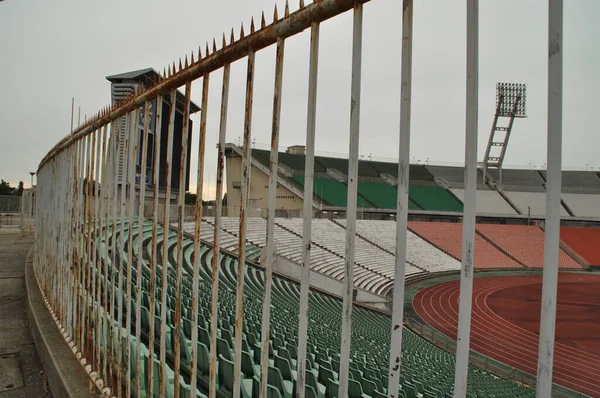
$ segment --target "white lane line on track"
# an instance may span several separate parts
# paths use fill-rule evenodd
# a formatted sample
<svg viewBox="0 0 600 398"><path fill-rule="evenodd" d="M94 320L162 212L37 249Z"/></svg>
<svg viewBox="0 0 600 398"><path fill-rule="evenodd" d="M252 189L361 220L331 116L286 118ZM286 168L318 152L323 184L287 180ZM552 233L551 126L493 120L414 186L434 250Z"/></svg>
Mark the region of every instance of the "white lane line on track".
<svg viewBox="0 0 600 398"><path fill-rule="evenodd" d="M421 292L418 300L418 304L421 310L428 319L432 324L437 325L440 330L445 334L449 335L451 337L456 335L456 326L457 321L455 308L451 307L449 311L444 305L444 303L452 303L452 291L455 297L458 291L458 285L454 282L447 282L436 286L437 288L433 289L429 288L423 289L427 291ZM477 332L480 330L484 332L491 330L495 332L498 330L494 329L490 329L484 322L480 327L479 322L480 320L485 321L485 319L478 314L476 312L474 318L476 321L474 325L475 336L479 336L484 340L489 340L486 336L486 332L481 336ZM501 320L502 323L507 324L511 324L513 328L521 329L521 332L525 332L525 336L534 337L534 344L537 348L537 334L531 332L509 322L503 318L500 317L488 308L491 315ZM575 348L558 343L557 342L558 349L554 352L559 352L565 349L570 352L565 352L567 358L561 358L563 355L556 355L557 362L561 364L561 359L566 359L571 356L578 353L572 351L580 351ZM582 369L582 363L580 362L577 367L575 376L565 375L566 379L561 376L560 372L555 372L556 380L563 380L571 385L570 381L574 378L577 379L582 370L587 373L586 369ZM484 286L489 292L484 298L484 302L487 306L486 300L490 293L497 290L500 287L509 287L506 285L501 285L496 282L493 290L488 286ZM433 304L437 296L439 307L443 310L443 314L440 313ZM495 347L482 341L481 348L487 346L495 348L489 351L496 351L497 347L497 341ZM516 366L517 365L522 365L522 363L525 358L519 354ZM580 384L596 385L587 382L586 380L579 380ZM429 306L424 305L423 300L427 300L427 296L429 296ZM479 286L477 298L482 294L482 287ZM523 285L530 284L530 282L524 282L520 284ZM476 301L478 307L481 311L481 307L478 301ZM434 316L429 312L429 308L436 315ZM505 357L502 352L497 356ZM522 354L523 347L518 347ZM508 342L510 345L515 346L513 342ZM476 349L476 347L473 343L471 348ZM454 329L453 329L448 325L454 325ZM590 353L580 352L585 355ZM596 361L598 358L592 355ZM561 365L556 367L559 368L564 367ZM495 357L497 355L490 355L491 357ZM496 336L500 338L505 336ZM532 355L537 358L536 354ZM528 362L533 363L530 359ZM439 321L431 321L437 319ZM567 370L567 373L572 373Z"/></svg>

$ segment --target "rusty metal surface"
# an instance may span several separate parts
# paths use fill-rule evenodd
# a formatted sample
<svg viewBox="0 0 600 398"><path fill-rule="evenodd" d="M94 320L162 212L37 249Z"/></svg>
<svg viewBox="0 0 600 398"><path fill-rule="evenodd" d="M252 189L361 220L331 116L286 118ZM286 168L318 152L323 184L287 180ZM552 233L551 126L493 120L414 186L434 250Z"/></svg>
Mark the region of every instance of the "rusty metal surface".
<svg viewBox="0 0 600 398"><path fill-rule="evenodd" d="M157 142L161 142L162 130L162 110L163 96L157 97L156 123L153 153L153 184L152 213L153 213L152 222L151 253L150 264L150 314L149 337L149 359L154 357L155 328L156 304L156 266L158 259L158 249L157 245L158 237L158 220L157 218L159 202L159 191L160 149L160 145L156 145ZM157 376L153 374L153 366L148 366L148 395L153 396L154 389L153 378Z"/></svg>
<svg viewBox="0 0 600 398"><path fill-rule="evenodd" d="M165 164L165 187L163 221L162 272L161 320L160 343L160 371L159 375L160 389L160 395L165 397L166 381L166 348L167 294L167 289L168 269L167 265L168 259L168 243L170 219L170 207L172 179L172 163L173 147L174 123L176 107L176 91L174 88L169 96L169 115L167 133L167 150Z"/></svg>
<svg viewBox="0 0 600 398"><path fill-rule="evenodd" d="M262 340L262 346L260 368L260 396L267 397L268 355L269 351L270 331L271 292L272 282L272 272L274 257L274 234L278 164L278 153L283 77L284 54L285 42L283 38L279 38L277 43L274 90L270 157L269 172L268 199L268 210L266 240L266 249L265 262L263 265L265 269L265 287L263 305L261 336Z"/></svg>
<svg viewBox="0 0 600 398"><path fill-rule="evenodd" d="M217 174L216 178L217 184L216 188L218 201L217 200L213 242L213 257L211 263L212 278L211 283L211 336L210 357L209 390L209 398L215 398L217 387L216 379L217 369L217 332L218 300L219 280L220 238L222 207L223 183L224 161L224 149L227 126L227 120L230 74L230 64L225 64L223 72L223 76L220 117L219 138L218 145ZM197 227L199 232L199 219L196 219ZM198 231L196 237L200 236Z"/></svg>
<svg viewBox="0 0 600 398"><path fill-rule="evenodd" d="M200 253L200 245L202 210L203 184L205 150L206 127L209 91L209 75L205 75L203 78L200 129L198 152L197 180L196 201L195 207L194 242L193 272L192 279L193 283L192 312L192 319L193 331L191 336L192 340L191 375L190 385L192 390L192 394L196 395L197 383L196 384L197 374L198 352L197 348L198 334L198 304L200 259L197 253Z"/></svg>
<svg viewBox="0 0 600 398"><path fill-rule="evenodd" d="M151 102L146 102L143 111L144 119L142 135L142 148L139 150L142 151L141 174L139 189L138 218L138 234L136 282L136 322L135 326L136 336L136 356L135 360L136 366L136 373L134 395L140 397L141 385L142 360L141 353L141 319L142 275L144 263L143 254L143 239L144 223L145 219L144 214L145 192L146 186L147 151L150 121L150 114Z"/></svg>
<svg viewBox="0 0 600 398"><path fill-rule="evenodd" d="M174 379L179 381L181 361L181 341L180 337L181 319L181 305L183 261L183 225L184 221L185 191L186 184L184 182L187 169L188 145L189 133L188 129L189 123L191 90L191 82L188 82L185 87L185 95L183 117L181 149L181 160L179 174L179 190L178 213L177 249L176 266L175 296L174 347L175 356L174 371ZM180 388L175 388L174 398L179 398L180 392ZM201 196L198 200L202 201Z"/></svg>

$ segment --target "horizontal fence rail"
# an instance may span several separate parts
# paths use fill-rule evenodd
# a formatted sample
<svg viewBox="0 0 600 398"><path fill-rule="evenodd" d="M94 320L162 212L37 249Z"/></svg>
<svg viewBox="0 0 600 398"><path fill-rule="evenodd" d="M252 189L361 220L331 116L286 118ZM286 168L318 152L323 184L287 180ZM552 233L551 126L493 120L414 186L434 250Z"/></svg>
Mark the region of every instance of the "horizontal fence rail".
<svg viewBox="0 0 600 398"><path fill-rule="evenodd" d="M412 93L413 0L404 0L399 22L403 24L398 73L401 77L397 220L393 309L386 315L355 305L355 253L360 122L363 15L364 0L319 0L305 6L302 0L297 11L290 13L287 3L280 19L276 6L271 24L252 21L246 36L243 25L238 37L223 38L220 50L216 43L168 68L151 87L137 87L128 99L107 107L60 141L41 161L37 173L38 187L24 196L22 218L35 216L35 273L40 290L64 338L99 391L105 396L164 397L310 397L367 396L396 398L405 394L415 359L406 354L414 337L403 325ZM319 25L345 12L353 12L352 53L349 135L349 169L345 255L339 298L320 293L311 286L311 231L316 120L318 101ZM303 191L303 227L299 283L274 274L276 256L275 217L283 215L277 205L279 131L286 39L310 29L305 180ZM464 209L464 237L459 336L457 345L444 340L445 348L456 352L456 366L444 380L457 380L444 394L462 397L477 393L468 376L470 310L474 245L478 54L478 0L468 0L466 165L469 197ZM266 247L260 254L247 238L250 196L252 125L256 52L275 45L276 49L271 141L265 235ZM240 148L241 202L228 204L239 211L236 251L222 251L224 168L231 63L244 59L246 66L243 142ZM220 106L217 155L215 206L203 205L208 107ZM222 94L220 104L209 103L211 74L222 70L223 78L215 88ZM192 89L201 87L200 126L192 125ZM540 365L541 384L551 382L552 349L544 349L550 360ZM543 312L544 325L554 324L554 300ZM185 204L189 185L196 186L197 203ZM546 255L557 252L559 243L547 239ZM560 156L549 159L549 170L560 170ZM559 216L557 206L548 206L547 220ZM556 298L549 283L545 280L544 297ZM190 171L189 158L197 153L198 169ZM533 391L511 383L510 387L526 396ZM548 223L546 229L558 234L558 223ZM551 112L559 112L562 104L553 101ZM192 134L198 133L197 146L192 147ZM548 203L560 197L549 191ZM562 33L562 21L551 31ZM543 340L554 342L552 330Z"/></svg>

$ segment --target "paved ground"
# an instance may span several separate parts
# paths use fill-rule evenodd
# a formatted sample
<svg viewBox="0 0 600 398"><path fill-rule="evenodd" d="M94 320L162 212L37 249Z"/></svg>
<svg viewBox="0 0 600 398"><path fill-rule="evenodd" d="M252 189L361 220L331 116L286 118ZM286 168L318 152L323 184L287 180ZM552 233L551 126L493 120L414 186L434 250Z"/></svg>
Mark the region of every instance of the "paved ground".
<svg viewBox="0 0 600 398"><path fill-rule="evenodd" d="M47 385L36 349L30 333L28 323L24 269L26 256L33 242L32 238L22 238L18 229L8 228L0 228L0 398L41 397L48 398L52 396Z"/></svg>

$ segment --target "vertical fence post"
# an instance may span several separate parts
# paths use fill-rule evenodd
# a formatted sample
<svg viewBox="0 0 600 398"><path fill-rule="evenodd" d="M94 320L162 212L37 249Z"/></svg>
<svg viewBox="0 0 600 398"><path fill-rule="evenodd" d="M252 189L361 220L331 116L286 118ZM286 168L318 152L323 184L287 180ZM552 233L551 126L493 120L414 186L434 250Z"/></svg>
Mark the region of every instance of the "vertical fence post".
<svg viewBox="0 0 600 398"><path fill-rule="evenodd" d="M541 397L551 396L552 386L553 357L555 337L556 309L559 251L562 150L562 115L563 73L563 0L549 0L548 57L548 121L547 144L547 182L543 279L542 286L541 311L536 396Z"/></svg>
<svg viewBox="0 0 600 398"><path fill-rule="evenodd" d="M262 313L262 329L261 333L262 341L262 345L260 369L260 389L262 397L267 397L267 382L269 357L270 325L271 292L272 278L272 270L274 259L274 235L276 199L278 168L278 150L283 74L284 48L285 43L284 39L280 37L277 41L275 75L271 143L269 174L267 227L266 234L266 254L264 262L265 272L265 286ZM298 386L301 386L300 382L301 376L298 372Z"/></svg>
<svg viewBox="0 0 600 398"><path fill-rule="evenodd" d="M230 73L230 63L224 65L221 100L217 169L217 185L216 189L217 193L217 200L213 241L213 255L211 263L212 274L211 287L211 323L210 362L209 385L209 398L215 398L217 387L216 379L217 367L217 338L219 274L220 274L219 264L220 256L220 240L222 209L223 182L225 137L227 128L227 119ZM199 240L200 224L200 219L196 216L196 240ZM201 262L198 257L195 262Z"/></svg>
<svg viewBox="0 0 600 398"><path fill-rule="evenodd" d="M135 328L136 332L135 339L136 337L136 369L135 392L136 397L140 397L141 385L142 360L141 349L141 314L142 292L142 274L144 266L143 251L143 238L145 219L144 212L146 181L147 155L151 106L151 102L147 101L144 106L143 111L144 121L141 136L141 141L138 149L141 156L141 175L139 185L138 220L137 254L136 287L136 314L135 318L136 322ZM148 365L153 366L149 356ZM149 345L153 345L153 341L149 340Z"/></svg>
<svg viewBox="0 0 600 398"><path fill-rule="evenodd" d="M165 193L163 213L163 234L162 255L161 259L162 263L162 286L161 309L160 353L160 372L159 376L160 384L160 396L165 396L166 392L166 378L167 374L166 367L166 346L167 342L166 338L168 301L167 303L169 270L168 244L170 232L169 224L170 222L170 207L172 180L172 163L174 132L174 122L177 102L176 95L178 90L174 89L170 93L170 105L167 134L167 150L165 164Z"/></svg>
<svg viewBox="0 0 600 398"><path fill-rule="evenodd" d="M185 97L184 101L182 134L181 149L181 162L179 172L179 193L178 214L178 219L176 265L175 298L174 343L174 352L175 356L174 361L174 370L175 388L174 397L179 398L179 383L181 356L181 340L180 336L181 316L181 305L183 262L183 230L185 202L188 151L189 127L190 102L191 92L191 82L187 82L185 86ZM201 196L197 200L203 201Z"/></svg>
<svg viewBox="0 0 600 398"><path fill-rule="evenodd" d="M127 171L126 184L128 197L126 206L127 216L127 253L126 260L127 264L126 293L126 304L125 325L126 337L125 341L127 345L125 348L126 368L126 378L125 389L127 398L131 396L131 329L132 307L132 286L133 280L132 276L133 268L133 238L135 230L134 225L134 207L136 195L135 181L136 165L138 150L139 114L139 107L130 113L129 139L129 145L127 155Z"/></svg>
<svg viewBox="0 0 600 398"><path fill-rule="evenodd" d="M410 146L412 70L412 38L413 16L413 0L405 0L403 7L402 38L400 130L399 144L398 189L396 224L396 243L393 304L392 315L391 344L389 366L388 397L393 398L397 393L402 365L401 361L405 280L408 216L408 209Z"/></svg>
<svg viewBox="0 0 600 398"><path fill-rule="evenodd" d="M105 127L105 131L103 139L103 152L105 156L103 158L102 183L102 201L101 205L102 209L102 222L101 226L102 236L102 245L101 250L103 261L103 277L104 281L102 295L103 308L102 331L103 351L102 376L106 384L110 382L108 374L108 366L112 366L109 361L109 355L108 351L109 347L108 332L109 322L112 323L109 317L108 296L109 270L108 266L109 260L109 250L108 241L110 237L108 230L110 220L109 216L111 203L113 181L112 176L111 151L110 146L114 138L113 131L114 123L112 123L110 133L108 129L108 123ZM109 134L111 135L109 140Z"/></svg>
<svg viewBox="0 0 600 398"><path fill-rule="evenodd" d="M236 289L236 318L234 344L235 347L241 347L242 339L243 315L243 297L246 254L245 246L246 244L246 220L249 200L251 164L250 162L251 152L251 133L253 94L255 55L254 50L250 50L248 56L246 90L244 130L244 143L242 163L242 174L241 189L242 191L240 207L238 254L237 284ZM233 398L239 398L241 382L240 374L241 370L241 354L242 350L238 348L234 352L234 369Z"/></svg>
<svg viewBox="0 0 600 398"><path fill-rule="evenodd" d="M320 23L312 23L311 28L310 56L309 65L309 85L307 115L307 129L306 138L303 216L303 231L300 296L298 342L298 379L297 398L303 398L305 393L305 378L307 354L308 326L308 314L311 258L310 254L311 242L311 232L313 212L314 159L315 145L318 68Z"/></svg>
<svg viewBox="0 0 600 398"><path fill-rule="evenodd" d="M94 335L94 366L96 370L100 370L100 317L101 313L100 296L100 273L101 266L102 261L99 255L101 241L100 237L101 233L101 220L100 213L101 209L100 186L100 181L102 161L103 154L102 149L104 130L100 128L93 134L97 135L96 152L95 175L93 181L94 195L93 239L94 237L93 248L94 259L93 266L94 273L93 298L92 302L95 306L93 309L94 319L93 323L94 327L93 331Z"/></svg>
<svg viewBox="0 0 600 398"><path fill-rule="evenodd" d="M159 185L160 181L161 147L163 95L156 98L156 117L154 126L152 174L153 172L152 226L151 248L150 269L150 315L149 338L149 355L148 378L148 396L153 396L154 390L154 384L153 380L156 375L154 375L154 347L156 339L155 321L156 317L156 286L157 276L156 267L158 260L158 224L159 202Z"/></svg>
<svg viewBox="0 0 600 398"><path fill-rule="evenodd" d="M209 75L205 74L203 78L200 130L198 156L197 177L197 184L195 212L193 275L192 320L193 327L192 336L191 380L190 385L194 396L196 389L196 374L198 353L197 351L198 329L198 316L199 270L201 265L200 252L200 244L202 209L203 185L204 181L203 176L205 152L206 127L209 90ZM218 256L218 250L212 254Z"/></svg>
<svg viewBox="0 0 600 398"><path fill-rule="evenodd" d="M109 377L112 390L114 386L113 368L112 364L115 362L114 355L118 353L114 341L116 332L118 337L118 330L115 330L117 322L117 308L116 290L118 281L114 280L120 276L119 269L117 266L118 253L117 230L119 181L119 153L121 149L121 143L122 117L114 122L114 126L113 133L114 137L112 151L113 155L112 164L113 183L112 184L112 210L112 223L110 245L110 249L112 253L111 260L111 268L110 272L111 276L111 300L110 307L111 313L109 330L110 334L110 342L111 346L110 355Z"/></svg>
<svg viewBox="0 0 600 398"><path fill-rule="evenodd" d="M343 291L342 327L339 384L339 393L341 397L346 397L348 393L349 364L351 341L351 322L353 298L355 241L356 235L357 197L359 158L359 139L360 117L361 85L362 50L362 31L363 5L355 1L354 6L353 35L351 92L350 128L347 215L345 261L345 270Z"/></svg>
<svg viewBox="0 0 600 398"><path fill-rule="evenodd" d="M467 0L467 56L466 117L465 152L465 200L462 236L463 240L462 249L462 265L460 287L458 327L454 394L454 398L461 398L466 396L467 388L470 335L475 245L476 202L477 166L477 134L478 112L478 0Z"/></svg>

